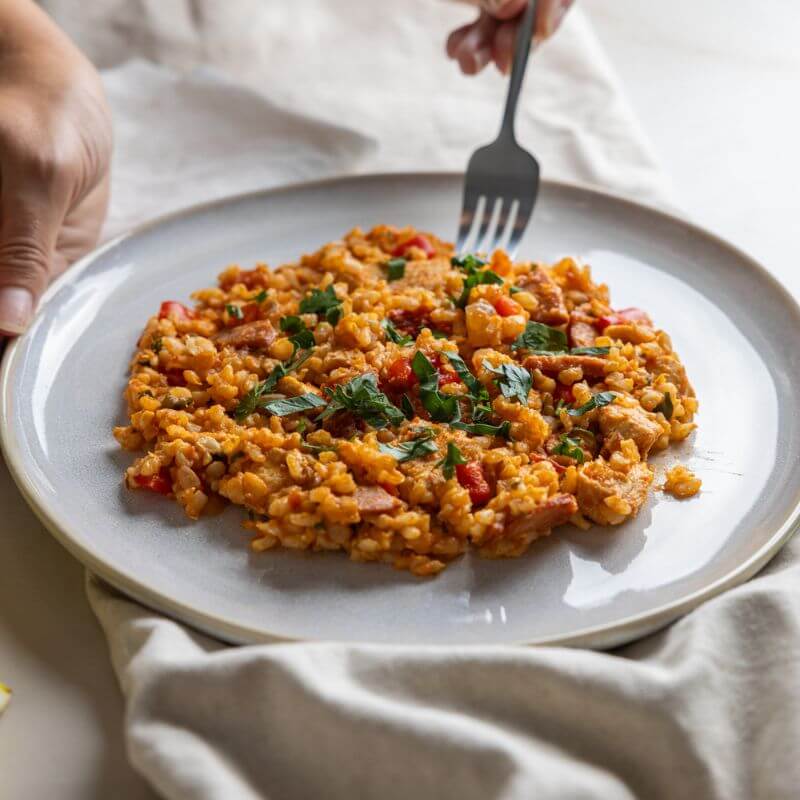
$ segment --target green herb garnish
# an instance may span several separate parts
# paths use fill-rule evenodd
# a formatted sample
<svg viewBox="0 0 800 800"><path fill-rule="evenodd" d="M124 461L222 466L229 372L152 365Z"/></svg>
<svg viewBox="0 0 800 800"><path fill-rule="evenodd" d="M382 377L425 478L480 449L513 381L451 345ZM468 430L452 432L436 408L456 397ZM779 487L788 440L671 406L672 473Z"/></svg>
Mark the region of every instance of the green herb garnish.
<svg viewBox="0 0 800 800"><path fill-rule="evenodd" d="M295 354L289 362L279 363L265 379L250 390L242 399L234 411L234 415L238 422L255 412L262 405L264 396L274 391L279 380L300 367L311 356L311 351L306 350Z"/></svg>
<svg viewBox="0 0 800 800"><path fill-rule="evenodd" d="M616 395L612 392L601 392L596 394L588 401L583 405L575 409L570 408L566 410L569 415L578 417L594 409L603 407L612 403Z"/></svg>
<svg viewBox="0 0 800 800"><path fill-rule="evenodd" d="M400 333L389 319L383 319L381 322L381 326L386 334L387 338L394 343L401 346L405 346L413 342L415 338Z"/></svg>
<svg viewBox="0 0 800 800"><path fill-rule="evenodd" d="M400 403L400 407L404 414L406 419L410 420L414 418L415 414L415 410L413 405L410 399L407 394L403 394Z"/></svg>
<svg viewBox="0 0 800 800"><path fill-rule="evenodd" d="M450 427L458 429L476 435L500 436L509 439L510 437L510 421L505 421L498 425L494 425L484 422L470 423L459 422L450 423Z"/></svg>
<svg viewBox="0 0 800 800"><path fill-rule="evenodd" d="M316 343L313 332L307 327L305 323L299 316L294 315L281 318L279 323L281 331L290 333L289 340L293 343L295 353L299 350L304 350L314 347Z"/></svg>
<svg viewBox="0 0 800 800"><path fill-rule="evenodd" d="M448 338L449 334L445 332L437 330L431 330L432 336L436 339L444 339Z"/></svg>
<svg viewBox="0 0 800 800"><path fill-rule="evenodd" d="M381 453L393 456L400 463L416 459L423 458L433 453L437 452L437 445L431 440L435 433L430 429L426 429L414 438L395 445L379 444L379 449Z"/></svg>
<svg viewBox="0 0 800 800"><path fill-rule="evenodd" d="M525 290L519 287L515 286L510 286L509 291L510 295L512 295L525 291Z"/></svg>
<svg viewBox="0 0 800 800"><path fill-rule="evenodd" d="M383 264L387 271L387 280L390 281L398 280L404 277L407 260L403 258L397 257L398 258L393 258Z"/></svg>
<svg viewBox="0 0 800 800"><path fill-rule="evenodd" d="M453 477L456 465L465 464L467 463L456 444L452 442L448 442L446 454L444 458L435 465L441 467L445 478L450 479Z"/></svg>
<svg viewBox="0 0 800 800"><path fill-rule="evenodd" d="M324 317L330 324L335 326L338 322L342 315L341 302L336 295L333 285L329 285L325 290L312 289L311 294L304 298L301 302L299 308L300 313L314 313Z"/></svg>
<svg viewBox="0 0 800 800"><path fill-rule="evenodd" d="M271 401L264 404L263 409L272 415L281 417L302 411L316 409L326 406L325 400L313 393L307 393L302 395L290 398Z"/></svg>
<svg viewBox="0 0 800 800"><path fill-rule="evenodd" d="M499 376L495 381L504 397L508 399L515 399L523 405L528 405L528 395L532 386L532 380L530 372L526 369L514 363L504 363L495 368L487 361L483 361L483 368Z"/></svg>
<svg viewBox="0 0 800 800"><path fill-rule="evenodd" d="M528 321L525 330L512 344L512 349L526 349L535 353L559 353L568 351L567 337L563 332L542 323Z"/></svg>
<svg viewBox="0 0 800 800"><path fill-rule="evenodd" d="M489 269L481 269L487 262L471 254L460 258L456 257L451 257L451 264L465 273L462 291L458 298L452 298L455 306L463 309L467 304L472 288L482 284L494 284L503 285L504 279Z"/></svg>
<svg viewBox="0 0 800 800"><path fill-rule="evenodd" d="M226 304L225 308L227 312L230 317L239 320L241 320L245 317L240 306L233 304Z"/></svg>
<svg viewBox="0 0 800 800"><path fill-rule="evenodd" d="M570 354L575 355L598 356L607 356L610 351L610 347L606 346L598 347L590 346L592 347L579 347L570 349Z"/></svg>
<svg viewBox="0 0 800 800"><path fill-rule="evenodd" d="M670 392L664 392L662 402L657 405L654 410L656 412L661 412L667 420L671 420L674 412L674 408L672 398Z"/></svg>
<svg viewBox="0 0 800 800"><path fill-rule="evenodd" d="M253 302L260 305L262 303L267 299L268 294L266 290L263 289L248 299Z"/></svg>
<svg viewBox="0 0 800 800"><path fill-rule="evenodd" d="M163 346L163 341L162 337L157 337L152 340L151 345L151 349L156 355L162 350Z"/></svg>
<svg viewBox="0 0 800 800"><path fill-rule="evenodd" d="M343 385L337 385L333 390L325 389L330 399L327 408L319 415L319 420L325 420L340 411L347 411L362 419L371 426L379 429L390 425L399 425L404 419L404 415L377 386L377 377L371 372L353 378Z"/></svg>
<svg viewBox="0 0 800 800"><path fill-rule="evenodd" d="M580 443L566 434L562 434L558 444L552 449L552 454L561 455L571 458L581 464L585 462L585 455Z"/></svg>
<svg viewBox="0 0 800 800"><path fill-rule="evenodd" d="M411 360L411 367L419 381L420 400L433 421L442 422L450 422L457 421L460 417L460 410L457 397L450 395L443 395L438 390L439 375L432 363L421 351L417 351Z"/></svg>

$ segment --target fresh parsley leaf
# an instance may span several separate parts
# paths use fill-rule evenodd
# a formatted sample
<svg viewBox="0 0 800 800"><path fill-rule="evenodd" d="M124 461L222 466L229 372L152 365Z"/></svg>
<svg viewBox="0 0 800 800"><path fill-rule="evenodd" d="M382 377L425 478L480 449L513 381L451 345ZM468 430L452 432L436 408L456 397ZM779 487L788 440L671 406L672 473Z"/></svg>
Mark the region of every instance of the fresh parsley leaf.
<svg viewBox="0 0 800 800"><path fill-rule="evenodd" d="M514 286L510 286L509 291L510 295L512 295L525 291L525 290L520 287Z"/></svg>
<svg viewBox="0 0 800 800"><path fill-rule="evenodd" d="M450 395L443 395L438 390L439 375L435 367L421 351L417 351L411 360L411 366L419 382L420 400L433 421L442 422L451 422L460 419L460 410L457 397Z"/></svg>
<svg viewBox="0 0 800 800"><path fill-rule="evenodd" d="M570 408L566 410L569 415L578 417L594 409L606 406L613 402L616 395L612 392L601 392L594 395L591 399L581 406L576 409Z"/></svg>
<svg viewBox="0 0 800 800"><path fill-rule="evenodd" d="M446 454L444 458L435 465L441 467L445 478L450 479L454 476L456 465L467 463L456 444L452 442L448 442Z"/></svg>
<svg viewBox="0 0 800 800"><path fill-rule="evenodd" d="M244 315L240 306L233 304L226 304L225 308L229 316L235 319L240 320L244 318Z"/></svg>
<svg viewBox="0 0 800 800"><path fill-rule="evenodd" d="M400 406L406 418L406 419L410 420L414 418L415 414L415 410L413 405L410 399L407 394L403 394L401 399Z"/></svg>
<svg viewBox="0 0 800 800"><path fill-rule="evenodd" d="M307 393L302 395L290 398L271 401L263 405L264 410L273 415L281 417L302 411L316 409L326 406L325 400L313 393Z"/></svg>
<svg viewBox="0 0 800 800"><path fill-rule="evenodd" d="M448 338L449 334L445 332L437 330L431 330L432 336L436 339L444 339Z"/></svg>
<svg viewBox="0 0 800 800"><path fill-rule="evenodd" d="M387 271L387 280L390 281L398 280L404 277L406 264L407 263L406 259L398 257L399 258L392 258L383 265Z"/></svg>
<svg viewBox="0 0 800 800"><path fill-rule="evenodd" d="M295 334L307 329L307 326L300 316L294 315L289 315L281 318L279 322L280 330L290 334Z"/></svg>
<svg viewBox="0 0 800 800"><path fill-rule="evenodd" d="M566 434L562 434L558 444L553 449L551 454L562 455L574 459L580 464L584 463L585 459L585 454L578 441L570 437Z"/></svg>
<svg viewBox="0 0 800 800"><path fill-rule="evenodd" d="M305 432L305 431L308 426L308 422L305 418L301 418L298 422L296 428L296 432L301 434Z"/></svg>
<svg viewBox="0 0 800 800"><path fill-rule="evenodd" d="M263 289L249 299L257 304L262 304L267 298L268 294L266 290Z"/></svg>
<svg viewBox="0 0 800 800"><path fill-rule="evenodd" d="M471 372L464 361L458 353L454 351L442 351L442 355L446 357L459 377L466 386L468 390L471 394L478 394L482 385Z"/></svg>
<svg viewBox="0 0 800 800"><path fill-rule="evenodd" d="M569 352L573 355L600 356L604 356L608 355L610 351L610 347L606 346L598 347L591 346L587 347L580 347L572 348Z"/></svg>
<svg viewBox="0 0 800 800"><path fill-rule="evenodd" d="M241 421L253 413L261 406L264 396L274 391L279 380L300 367L311 356L311 351L307 350L295 354L289 362L279 363L265 379L250 390L242 399L234 411L234 415L237 421Z"/></svg>
<svg viewBox="0 0 800 800"><path fill-rule="evenodd" d="M404 419L404 415L377 386L377 378L373 372L355 377L343 385L338 385L332 390L326 390L330 399L328 406L318 418L323 421L339 411L347 411L361 418L371 426L379 429L390 425L399 425Z"/></svg>
<svg viewBox="0 0 800 800"><path fill-rule="evenodd" d="M469 254L461 258L451 257L451 264L465 273L462 291L458 298L452 298L455 306L463 309L468 302L471 290L477 285L486 284L495 284L502 285L504 282L502 278L490 269L481 269L487 262L473 255Z"/></svg>
<svg viewBox="0 0 800 800"><path fill-rule="evenodd" d="M469 424L458 421L458 422L449 423L451 427L476 435L500 436L509 439L510 437L510 421L505 421L498 425L481 422Z"/></svg>
<svg viewBox="0 0 800 800"><path fill-rule="evenodd" d="M512 344L512 349L525 349L535 352L544 353L566 352L568 349L566 333L539 322L529 321L523 333L518 336Z"/></svg>
<svg viewBox="0 0 800 800"><path fill-rule="evenodd" d="M387 338L394 343L401 346L405 346L413 342L415 338L400 333L389 319L386 318L381 321L381 326L386 334Z"/></svg>
<svg viewBox="0 0 800 800"><path fill-rule="evenodd" d="M665 392L663 395L663 400L654 409L655 412L661 412L667 420L671 420L674 412L674 408L672 398L670 392Z"/></svg>
<svg viewBox="0 0 800 800"><path fill-rule="evenodd" d="M336 295L333 285L329 285L325 290L312 289L311 294L304 298L301 302L299 308L300 313L314 313L324 317L330 324L335 326L338 322L342 315L341 302Z"/></svg>
<svg viewBox="0 0 800 800"><path fill-rule="evenodd" d="M293 345L295 354L299 350L303 350L313 348L316 344L313 332L307 327L305 323L299 316L294 315L281 318L279 324L282 331L292 334L289 338Z"/></svg>
<svg viewBox="0 0 800 800"><path fill-rule="evenodd" d="M510 363L504 363L495 368L487 361L483 361L483 368L499 376L495 381L506 399L515 399L523 405L528 405L528 395L532 386L532 377L528 370L516 364Z"/></svg>
<svg viewBox="0 0 800 800"><path fill-rule="evenodd" d="M157 337L152 340L151 345L151 349L156 355L162 350L163 346L163 341L162 337Z"/></svg>
<svg viewBox="0 0 800 800"><path fill-rule="evenodd" d="M428 430L416 437L396 445L379 444L379 449L381 453L393 456L399 463L403 463L407 461L426 457L426 456L436 452L438 449L435 443L431 440L434 434L433 431Z"/></svg>

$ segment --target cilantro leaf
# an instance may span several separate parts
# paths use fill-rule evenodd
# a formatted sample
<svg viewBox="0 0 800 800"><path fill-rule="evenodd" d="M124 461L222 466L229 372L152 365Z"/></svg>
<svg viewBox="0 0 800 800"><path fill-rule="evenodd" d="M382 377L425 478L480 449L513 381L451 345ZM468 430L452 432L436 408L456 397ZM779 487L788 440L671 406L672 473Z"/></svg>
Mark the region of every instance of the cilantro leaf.
<svg viewBox="0 0 800 800"><path fill-rule="evenodd" d="M576 409L570 408L566 410L569 415L578 417L594 409L606 406L613 402L616 396L614 392L601 392L594 395L591 399L581 406Z"/></svg>
<svg viewBox="0 0 800 800"><path fill-rule="evenodd" d="M237 421L241 421L253 413L261 406L264 396L272 392L281 378L298 369L311 356L311 351L307 350L295 354L289 362L279 363L265 379L250 390L242 399L235 409L234 414Z"/></svg>
<svg viewBox="0 0 800 800"><path fill-rule="evenodd" d="M468 463L454 442L448 442L446 454L444 458L435 465L441 467L445 478L450 479L453 477L456 465Z"/></svg>
<svg viewBox="0 0 800 800"><path fill-rule="evenodd" d="M567 338L563 332L542 323L529 321L523 333L519 335L511 345L512 349L525 349L535 352L544 353L564 352L568 351Z"/></svg>
<svg viewBox="0 0 800 800"><path fill-rule="evenodd" d="M294 351L309 349L314 347L316 343L313 332L308 328L303 320L299 316L294 315L281 318L279 323L281 331L292 334L289 338L294 347Z"/></svg>
<svg viewBox="0 0 800 800"><path fill-rule="evenodd" d="M674 408L672 398L670 392L664 392L663 399L654 409L655 412L661 412L667 420L671 420L674 412Z"/></svg>
<svg viewBox="0 0 800 800"><path fill-rule="evenodd" d="M389 425L399 425L405 418L401 410L394 406L386 395L378 389L376 375L370 372L353 378L346 383L327 390L330 400L327 407L319 416L319 420L325 420L340 411L347 411L359 417L374 428L383 428Z"/></svg>
<svg viewBox="0 0 800 800"><path fill-rule="evenodd" d="M336 295L332 283L324 290L312 289L311 293L300 302L299 309L300 313L314 313L324 317L330 324L335 326L338 322L342 315L341 302Z"/></svg>
<svg viewBox="0 0 800 800"><path fill-rule="evenodd" d="M421 351L417 351L411 360L411 366L419 382L420 400L433 421L442 422L457 421L460 417L460 410L457 397L450 395L443 395L438 391L439 375L435 367Z"/></svg>
<svg viewBox="0 0 800 800"><path fill-rule="evenodd" d="M381 326L386 334L387 338L394 343L403 346L407 345L413 342L415 338L400 333L389 319L386 318L381 321Z"/></svg>
<svg viewBox="0 0 800 800"><path fill-rule="evenodd" d="M431 429L426 429L414 438L395 445L379 444L379 449L381 453L393 456L399 463L403 463L407 461L426 457L426 456L436 452L438 449L435 443L431 440L435 434Z"/></svg>
<svg viewBox="0 0 800 800"><path fill-rule="evenodd" d="M569 352L573 355L600 356L604 356L608 355L610 351L610 347L606 346L598 347L591 346L589 347L580 347L572 348Z"/></svg>
<svg viewBox="0 0 800 800"><path fill-rule="evenodd" d="M471 254L461 257L451 257L451 264L465 273L462 291L458 298L452 298L455 306L463 309L468 302L471 290L477 285L486 284L494 284L503 285L504 279L489 269L481 269L487 262Z"/></svg>
<svg viewBox="0 0 800 800"><path fill-rule="evenodd" d="M561 455L574 459L580 464L584 463L585 459L585 454L578 441L570 437L566 434L562 434L558 444L552 449L552 454Z"/></svg>
<svg viewBox="0 0 800 800"><path fill-rule="evenodd" d="M387 271L387 279L389 282L400 279L404 277L406 264L407 262L405 258L396 257L398 258L393 258L383 264Z"/></svg>
<svg viewBox="0 0 800 800"><path fill-rule="evenodd" d="M505 421L498 425L493 425L488 423L480 422L469 424L458 421L449 424L452 427L476 435L500 436L509 439L510 437L510 421Z"/></svg>
<svg viewBox="0 0 800 800"><path fill-rule="evenodd" d="M225 308L229 316L235 319L240 320L244 318L244 315L240 306L233 304L226 304Z"/></svg>
<svg viewBox="0 0 800 800"><path fill-rule="evenodd" d="M495 368L487 361L483 361L483 368L499 376L495 381L500 389L503 396L508 399L515 399L524 406L528 404L528 395L532 386L532 377L528 370L514 363L504 363Z"/></svg>
<svg viewBox="0 0 800 800"><path fill-rule="evenodd" d="M271 401L263 405L264 410L273 415L282 417L302 411L320 408L326 405L325 401L320 397L313 393L307 393L302 395L290 398Z"/></svg>

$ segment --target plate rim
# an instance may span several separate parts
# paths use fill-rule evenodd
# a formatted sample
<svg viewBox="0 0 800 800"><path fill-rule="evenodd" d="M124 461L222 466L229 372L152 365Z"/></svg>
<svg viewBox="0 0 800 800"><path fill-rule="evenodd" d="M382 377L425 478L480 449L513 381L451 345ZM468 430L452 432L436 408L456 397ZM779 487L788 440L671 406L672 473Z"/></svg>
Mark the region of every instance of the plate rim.
<svg viewBox="0 0 800 800"><path fill-rule="evenodd" d="M9 397L12 371L19 343L28 336L28 332L6 344L0 368L0 447L13 480L28 505L42 524L64 548L95 575L119 591L147 607L223 641L234 644L277 642L329 642L360 644L364 641L293 637L267 633L224 616L207 614L166 595L134 577L130 577L96 556L90 549L81 544L38 502L35 484L28 475L20 453L11 444ZM685 596L648 610L613 621L585 627L574 632L520 640L501 645L471 644L447 645L421 645L427 648L462 648L530 646L564 646L607 649L627 643L664 627L705 602L753 577L778 553L800 527L800 506L799 502L764 544L725 575ZM158 216L114 237L81 258L51 284L43 295L37 311L37 317L63 285L76 279L96 260L125 241L167 224L230 204L302 190L328 187L347 182L425 179L462 179L464 172L442 171L380 172L360 174L345 174L313 181L303 181L221 197ZM577 182L543 179L543 188L558 191L575 191L617 204L683 228L735 256L775 289L796 318L800 329L800 304L782 283L757 260L729 241L677 213L594 186ZM381 644L393 648L421 647L417 645Z"/></svg>

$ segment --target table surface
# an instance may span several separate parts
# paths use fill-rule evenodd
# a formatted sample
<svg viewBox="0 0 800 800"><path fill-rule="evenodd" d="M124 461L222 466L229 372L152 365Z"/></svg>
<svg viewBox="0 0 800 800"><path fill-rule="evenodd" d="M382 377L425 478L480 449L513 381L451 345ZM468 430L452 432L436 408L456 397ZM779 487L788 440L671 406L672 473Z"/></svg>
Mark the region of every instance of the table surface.
<svg viewBox="0 0 800 800"><path fill-rule="evenodd" d="M795 28L800 19L800 7L780 0L704 0L674 0L670 4L642 3L631 0L592 0L584 5L666 172L673 179L676 196L689 217L751 253L773 271L795 295L800 298L800 274L790 257L800 201L793 179L800 178L800 110L795 99L800 81L800 53L795 45ZM71 800L113 797L117 800L137 800L155 797L127 763L122 732L123 705L99 627L86 602L83 589L83 569L44 530L21 499L0 460L0 670L0 679L14 687L13 701L0 722L0 795L7 799L41 797Z"/></svg>

